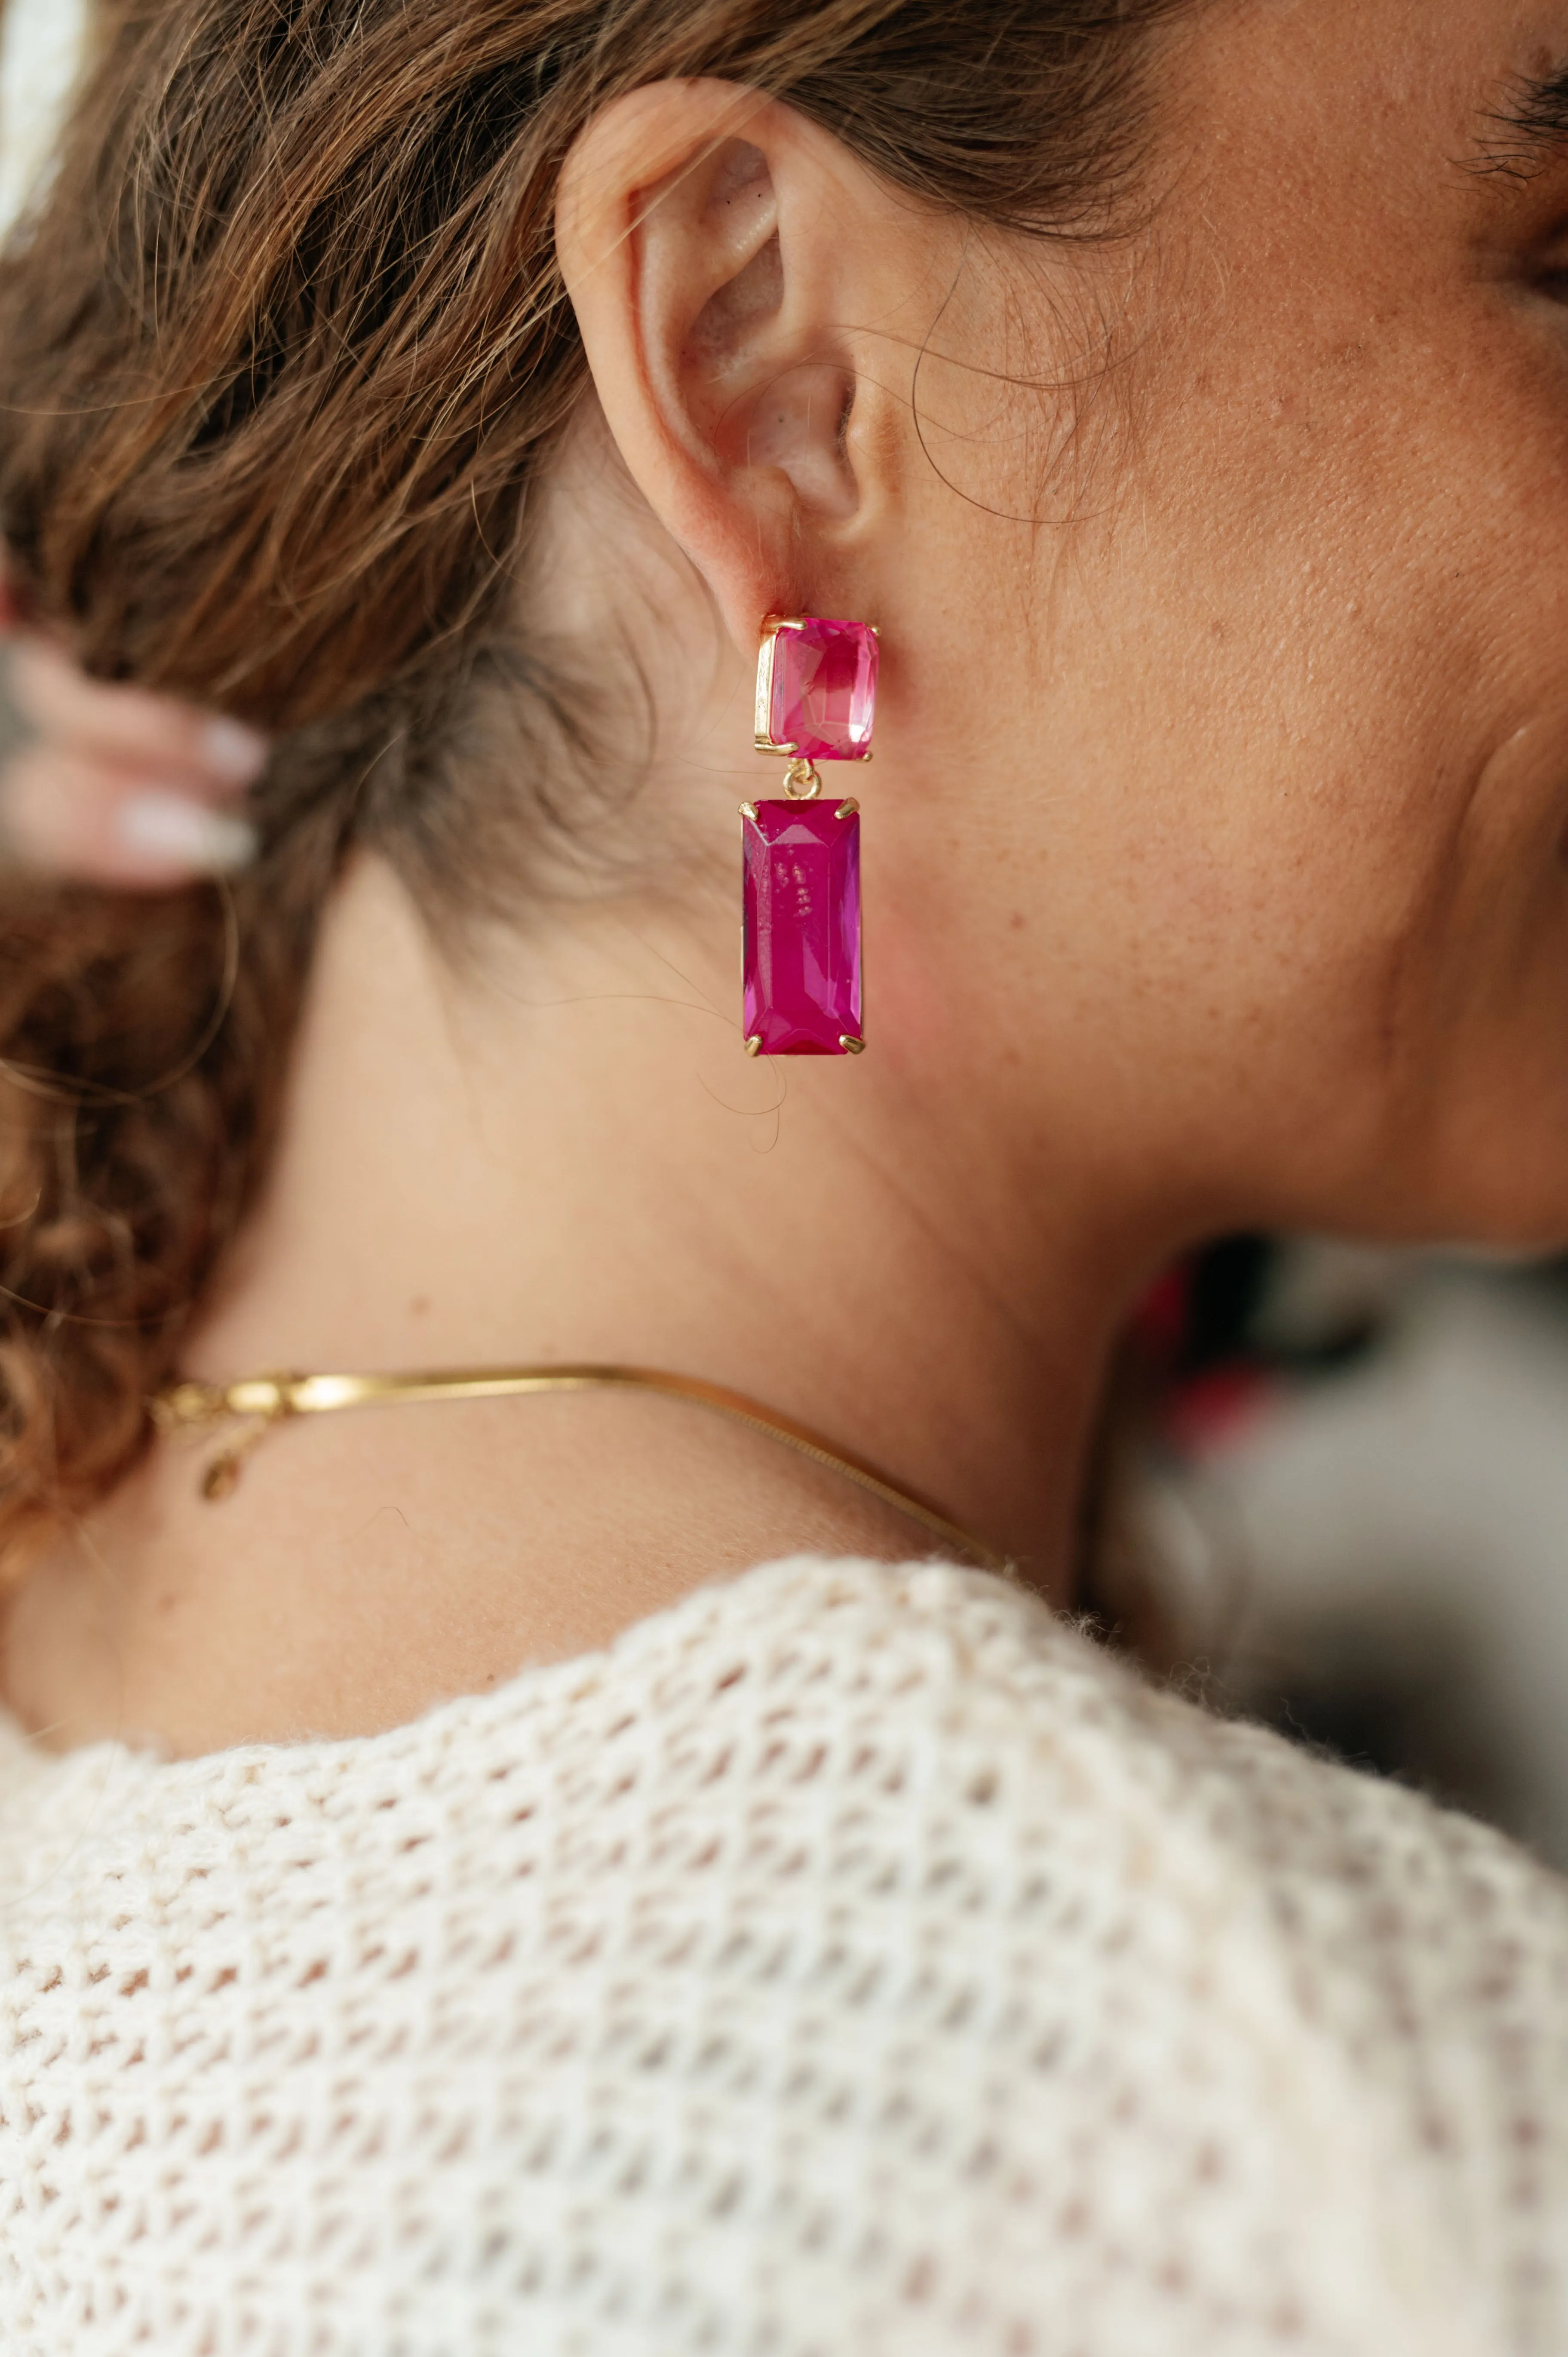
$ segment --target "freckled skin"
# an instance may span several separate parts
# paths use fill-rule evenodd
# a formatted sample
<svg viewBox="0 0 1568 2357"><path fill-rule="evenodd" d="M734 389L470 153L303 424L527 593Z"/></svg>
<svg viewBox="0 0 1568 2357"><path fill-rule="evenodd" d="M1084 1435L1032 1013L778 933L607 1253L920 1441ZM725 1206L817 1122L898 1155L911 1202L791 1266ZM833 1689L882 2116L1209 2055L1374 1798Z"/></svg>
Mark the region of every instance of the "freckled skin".
<svg viewBox="0 0 1568 2357"><path fill-rule="evenodd" d="M407 894L373 858L351 866L327 920L274 1180L190 1345L193 1374L575 1358L682 1368L745 1389L935 1498L1067 1602L1087 1445L1114 1334L1160 1260L1202 1235L1250 1224L1545 1243L1568 1240L1568 167L1518 178L1477 170L1485 109L1568 47L1568 0L1207 0L1162 36L1150 202L1143 227L1095 249L990 235L911 206L804 116L748 98L741 149L728 87L670 82L618 102L584 133L562 183L559 246L595 385L536 500L539 619L596 648L630 647L659 755L607 845L624 898L542 897L462 974L441 968ZM186 1750L235 1738L381 1727L537 1660L583 1650L701 1581L799 1546L902 1555L910 1530L831 1476L646 1397L596 1395L327 1417L272 1435L220 1511L199 1502L190 1458L160 1449L23 1593L8 1629L8 1696L58 1741L128 1729ZM864 619L882 631L875 760L862 779L867 1053L748 1062L738 1026L736 807L768 786L751 748L756 645L768 613Z"/></svg>
<svg viewBox="0 0 1568 2357"><path fill-rule="evenodd" d="M1041 1106L1097 1102L1105 1133L1137 1134L1165 1178L1185 1168L1208 1215L1545 1243L1568 1236L1568 317L1541 275L1563 253L1568 175L1554 167L1528 181L1477 171L1483 103L1510 72L1541 69L1568 34L1563 11L1461 2L1422 11L1375 5L1219 7L1176 38L1170 81L1188 139L1172 135L1149 242L1124 256L1124 426L1110 439L1070 549L1034 607L1038 668L1021 694L995 527L969 538L974 630L955 634L932 701L963 707L974 768L1014 780L983 845L1002 877L1031 876L1029 941L1008 940L1009 1002L1049 1067ZM963 951L980 964L970 1004L1002 996L978 924ZM1011 562L1038 587L1038 545L1015 533ZM1006 506L1007 483L972 471L964 489ZM953 368L927 374L932 400L956 398Z"/></svg>

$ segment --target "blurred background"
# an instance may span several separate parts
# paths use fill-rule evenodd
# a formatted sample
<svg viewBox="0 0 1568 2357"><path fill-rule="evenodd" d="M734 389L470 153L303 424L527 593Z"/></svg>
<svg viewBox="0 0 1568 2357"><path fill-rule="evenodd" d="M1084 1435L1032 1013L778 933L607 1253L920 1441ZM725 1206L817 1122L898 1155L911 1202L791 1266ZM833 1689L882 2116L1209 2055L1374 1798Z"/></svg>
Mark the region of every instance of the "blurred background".
<svg viewBox="0 0 1568 2357"><path fill-rule="evenodd" d="M1568 1264L1500 1265L1465 1257L1240 1237L1221 1243L1165 1280L1145 1306L1137 1342L1153 1405L1154 1446L1141 1462L1129 1509L1155 1577L1176 1608L1176 1679L1211 1702L1491 1819L1561 1869L1568 1857Z"/></svg>
<svg viewBox="0 0 1568 2357"><path fill-rule="evenodd" d="M32 0L31 5L8 5L0 15L0 226L10 222L27 193L46 168L60 109L84 46L90 0Z"/></svg>
<svg viewBox="0 0 1568 2357"><path fill-rule="evenodd" d="M1237 1237L1219 1243L1165 1280L1144 1307L1132 1356L1139 1425L1153 1431L1124 1491L1128 1555L1168 1609L1174 1676L1197 1695L1487 1817L1568 1870L1568 1263L1510 1267L1452 1256L1363 1251L1322 1243ZM81 48L87 0L32 0L0 17L0 226L47 167L54 124ZM0 758L9 728L0 679Z"/></svg>

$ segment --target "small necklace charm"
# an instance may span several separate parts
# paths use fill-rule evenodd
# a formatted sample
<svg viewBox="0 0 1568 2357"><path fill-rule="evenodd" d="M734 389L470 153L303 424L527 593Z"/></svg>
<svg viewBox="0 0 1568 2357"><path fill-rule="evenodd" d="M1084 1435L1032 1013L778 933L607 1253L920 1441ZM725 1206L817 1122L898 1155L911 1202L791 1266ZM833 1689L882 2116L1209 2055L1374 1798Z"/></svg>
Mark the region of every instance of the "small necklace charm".
<svg viewBox="0 0 1568 2357"><path fill-rule="evenodd" d="M878 664L877 632L868 624L807 617L768 623L759 651L754 743L757 751L789 756L782 798L743 803L743 1036L749 1054L859 1054L863 1049L859 805L854 799L824 797L817 760L869 760Z"/></svg>

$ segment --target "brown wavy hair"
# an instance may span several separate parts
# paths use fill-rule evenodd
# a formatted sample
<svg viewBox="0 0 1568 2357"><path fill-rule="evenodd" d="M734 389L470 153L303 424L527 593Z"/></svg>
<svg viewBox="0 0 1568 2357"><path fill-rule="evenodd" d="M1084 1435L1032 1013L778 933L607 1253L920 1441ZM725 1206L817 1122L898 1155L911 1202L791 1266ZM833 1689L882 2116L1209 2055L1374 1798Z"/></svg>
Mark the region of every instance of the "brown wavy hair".
<svg viewBox="0 0 1568 2357"><path fill-rule="evenodd" d="M0 254L0 520L12 581L91 670L224 709L275 734L275 753L254 798L261 856L239 881L143 899L6 879L0 901L0 1562L19 1563L27 1535L102 1497L146 1443L148 1396L174 1372L189 1316L264 1174L318 916L349 843L377 845L438 922L525 886L540 837L595 791L590 687L570 651L530 635L514 591L530 576L530 489L585 390L585 358L553 254L554 184L575 135L607 100L662 77L719 76L789 102L916 199L1008 230L1069 238L1104 234L1139 176L1153 28L1185 0L109 0L54 178Z"/></svg>

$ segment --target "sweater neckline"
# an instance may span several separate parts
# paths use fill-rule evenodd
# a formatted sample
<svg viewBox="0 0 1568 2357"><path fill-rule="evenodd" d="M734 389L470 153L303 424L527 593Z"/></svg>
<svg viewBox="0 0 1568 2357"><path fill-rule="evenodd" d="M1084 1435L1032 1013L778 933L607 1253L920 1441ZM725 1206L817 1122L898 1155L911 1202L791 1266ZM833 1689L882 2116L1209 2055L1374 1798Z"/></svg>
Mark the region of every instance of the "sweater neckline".
<svg viewBox="0 0 1568 2357"><path fill-rule="evenodd" d="M722 1635L727 1624L750 1619L769 1590L797 1598L799 1609L810 1610L846 1579L861 1589L875 1585L891 1601L900 1579L926 1567L987 1586L998 1584L996 1575L946 1564L893 1564L868 1558L799 1555L768 1560L702 1585L628 1625L599 1648L557 1661L528 1663L494 1688L444 1697L411 1718L366 1733L243 1742L188 1755L173 1755L110 1736L59 1752L48 1750L8 1711L0 1706L0 1792L45 1780L63 1788L78 1777L175 1784L238 1772L258 1775L374 1759L390 1750L437 1741L460 1721L476 1730L516 1717L521 1710L546 1706L576 1688L585 1700L603 1684L660 1652L674 1657L695 1651L704 1639Z"/></svg>

